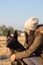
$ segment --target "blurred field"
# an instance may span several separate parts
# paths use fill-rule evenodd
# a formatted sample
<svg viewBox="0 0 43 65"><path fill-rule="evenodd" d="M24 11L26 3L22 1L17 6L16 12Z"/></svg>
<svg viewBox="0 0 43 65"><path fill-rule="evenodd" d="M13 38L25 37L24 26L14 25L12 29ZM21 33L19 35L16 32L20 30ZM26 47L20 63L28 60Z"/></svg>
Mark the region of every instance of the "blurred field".
<svg viewBox="0 0 43 65"><path fill-rule="evenodd" d="M0 36L0 40L6 40L6 36Z"/></svg>
<svg viewBox="0 0 43 65"><path fill-rule="evenodd" d="M10 63L9 59L8 59L3 58L7 55L6 46L6 37L4 36L0 36L0 65L11 65L11 61Z"/></svg>
<svg viewBox="0 0 43 65"><path fill-rule="evenodd" d="M0 55L3 55L4 51L5 53L6 43L6 37L2 36L0 36Z"/></svg>

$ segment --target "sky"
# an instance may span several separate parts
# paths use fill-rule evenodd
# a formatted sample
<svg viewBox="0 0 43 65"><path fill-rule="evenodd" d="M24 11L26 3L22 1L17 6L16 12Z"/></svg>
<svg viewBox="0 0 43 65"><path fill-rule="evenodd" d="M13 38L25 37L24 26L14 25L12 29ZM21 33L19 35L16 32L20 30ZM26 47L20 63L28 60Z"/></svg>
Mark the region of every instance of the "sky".
<svg viewBox="0 0 43 65"><path fill-rule="evenodd" d="M43 25L43 0L0 0L0 25L12 26L14 29L24 30L24 24L26 20L30 17L34 16L39 18L39 23L42 23Z"/></svg>

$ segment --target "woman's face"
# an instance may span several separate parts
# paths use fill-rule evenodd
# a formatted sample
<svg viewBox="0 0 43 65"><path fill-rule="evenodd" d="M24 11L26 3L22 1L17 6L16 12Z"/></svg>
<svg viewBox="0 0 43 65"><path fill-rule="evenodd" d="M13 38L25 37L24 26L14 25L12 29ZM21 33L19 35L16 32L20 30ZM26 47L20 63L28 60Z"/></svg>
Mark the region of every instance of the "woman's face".
<svg viewBox="0 0 43 65"><path fill-rule="evenodd" d="M29 29L25 29L25 31L29 36L30 34L30 30Z"/></svg>

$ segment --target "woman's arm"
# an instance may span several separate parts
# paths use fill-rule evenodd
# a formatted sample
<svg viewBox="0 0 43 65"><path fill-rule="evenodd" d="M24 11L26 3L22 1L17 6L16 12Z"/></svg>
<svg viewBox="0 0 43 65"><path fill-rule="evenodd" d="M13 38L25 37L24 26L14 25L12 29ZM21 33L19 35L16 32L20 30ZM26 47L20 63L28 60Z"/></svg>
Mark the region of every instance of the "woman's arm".
<svg viewBox="0 0 43 65"><path fill-rule="evenodd" d="M19 52L15 54L15 58L18 59L20 59L31 56L32 53L33 55L33 51L34 53L36 49L37 49L41 42L42 37L41 33L40 35L36 36L34 41L32 45L25 51Z"/></svg>

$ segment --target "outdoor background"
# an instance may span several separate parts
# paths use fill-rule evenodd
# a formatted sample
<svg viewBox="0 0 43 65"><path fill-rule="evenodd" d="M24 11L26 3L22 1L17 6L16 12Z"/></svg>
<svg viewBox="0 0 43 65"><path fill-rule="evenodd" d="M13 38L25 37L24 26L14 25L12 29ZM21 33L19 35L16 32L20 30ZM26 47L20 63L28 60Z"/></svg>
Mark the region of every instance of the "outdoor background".
<svg viewBox="0 0 43 65"><path fill-rule="evenodd" d="M9 29L13 32L12 33L16 30L18 31L19 37L19 38L18 38L21 43L23 44L24 42L23 43L24 36L23 38L22 34L20 38L20 32L21 33L25 32L24 31L24 24L26 20L30 17L34 16L39 18L39 24L43 24L43 0L0 0L0 65L11 65L10 62L9 58L6 58L7 53L6 50L6 38L7 32Z"/></svg>

